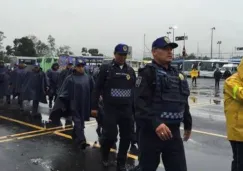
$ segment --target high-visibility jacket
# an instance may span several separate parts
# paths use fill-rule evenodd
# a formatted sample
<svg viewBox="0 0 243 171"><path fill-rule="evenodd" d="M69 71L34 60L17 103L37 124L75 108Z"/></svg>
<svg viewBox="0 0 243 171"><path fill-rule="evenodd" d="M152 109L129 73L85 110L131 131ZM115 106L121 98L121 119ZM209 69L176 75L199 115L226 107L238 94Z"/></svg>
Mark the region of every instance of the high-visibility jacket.
<svg viewBox="0 0 243 171"><path fill-rule="evenodd" d="M243 141L243 59L238 67L238 72L234 74L225 81L224 86L224 110L226 118L227 136L229 140L236 141Z"/></svg>

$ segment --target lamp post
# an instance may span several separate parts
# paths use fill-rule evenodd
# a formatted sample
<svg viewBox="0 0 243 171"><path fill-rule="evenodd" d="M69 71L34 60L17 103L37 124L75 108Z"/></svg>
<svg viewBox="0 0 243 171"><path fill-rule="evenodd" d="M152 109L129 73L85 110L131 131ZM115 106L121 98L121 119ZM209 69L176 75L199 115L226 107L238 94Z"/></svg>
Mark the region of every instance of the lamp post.
<svg viewBox="0 0 243 171"><path fill-rule="evenodd" d="M169 35L171 34L171 32L167 32L168 37L169 39Z"/></svg>
<svg viewBox="0 0 243 171"><path fill-rule="evenodd" d="M170 30L173 30L173 43L175 40L175 29L178 27L174 26L173 27L169 27ZM173 50L173 59L174 57L174 48Z"/></svg>
<svg viewBox="0 0 243 171"><path fill-rule="evenodd" d="M212 33L211 31L211 58L212 60L213 48L213 31L217 28L214 27L212 28L211 29Z"/></svg>
<svg viewBox="0 0 243 171"><path fill-rule="evenodd" d="M218 41L217 43L219 46L219 60L220 58L220 46L222 43L222 41Z"/></svg>

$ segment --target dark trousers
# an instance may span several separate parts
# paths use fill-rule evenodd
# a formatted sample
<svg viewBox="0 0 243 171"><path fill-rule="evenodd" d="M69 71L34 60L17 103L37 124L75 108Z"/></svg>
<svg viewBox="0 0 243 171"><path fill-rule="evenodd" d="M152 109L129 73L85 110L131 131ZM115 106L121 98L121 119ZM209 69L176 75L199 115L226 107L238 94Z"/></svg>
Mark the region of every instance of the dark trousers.
<svg viewBox="0 0 243 171"><path fill-rule="evenodd" d="M80 144L85 141L86 141L85 135L84 132L85 124L84 119L81 112L77 111L73 111L71 112L72 114L72 119L74 123L74 126L72 134L72 138L76 144Z"/></svg>
<svg viewBox="0 0 243 171"><path fill-rule="evenodd" d="M6 97L6 101L9 105L10 104L11 98L10 94L9 96L8 94Z"/></svg>
<svg viewBox="0 0 243 171"><path fill-rule="evenodd" d="M243 142L231 141L230 141L233 153L233 159L231 169L231 171L243 171Z"/></svg>
<svg viewBox="0 0 243 171"><path fill-rule="evenodd" d="M220 79L215 79L215 88L218 88L219 90L219 85Z"/></svg>
<svg viewBox="0 0 243 171"><path fill-rule="evenodd" d="M108 160L110 150L116 141L117 140L118 130L118 126L119 128L119 132L120 138L119 149L117 157L117 162L118 166L121 165L125 165L127 157L127 153L130 145L131 140L132 128L133 121L132 118L132 106L123 106L105 105L104 108L103 128L102 133L102 145L101 143L102 156L103 160Z"/></svg>
<svg viewBox="0 0 243 171"><path fill-rule="evenodd" d="M192 85L195 81L195 86L197 83L197 78L196 77L192 77Z"/></svg>
<svg viewBox="0 0 243 171"><path fill-rule="evenodd" d="M33 100L32 111L33 114L37 114L38 110L39 102L38 100Z"/></svg>
<svg viewBox="0 0 243 171"><path fill-rule="evenodd" d="M57 94L52 94L50 95L49 96L49 106L52 106L52 102L54 99L54 103L57 97Z"/></svg>
<svg viewBox="0 0 243 171"><path fill-rule="evenodd" d="M179 126L175 128L170 128L170 129L172 133L173 137L171 140L163 141L159 139L159 138L153 129L143 128L140 129L139 139L139 143L140 153L139 163L141 170L142 171L156 171L158 166L160 162L160 158L161 156L166 171L187 171L187 169L185 155L183 142L181 138L180 133Z"/></svg>

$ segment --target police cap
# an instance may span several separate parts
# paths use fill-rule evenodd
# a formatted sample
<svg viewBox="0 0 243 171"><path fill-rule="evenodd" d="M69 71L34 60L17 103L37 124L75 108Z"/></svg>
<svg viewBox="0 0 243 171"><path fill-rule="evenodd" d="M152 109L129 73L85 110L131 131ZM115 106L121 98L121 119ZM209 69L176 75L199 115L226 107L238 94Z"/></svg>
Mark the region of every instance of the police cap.
<svg viewBox="0 0 243 171"><path fill-rule="evenodd" d="M169 38L165 36L166 37L161 37L156 39L153 43L152 45L152 49L160 48L171 47L173 49L178 47L178 44L173 42L171 42Z"/></svg>
<svg viewBox="0 0 243 171"><path fill-rule="evenodd" d="M128 54L128 45L124 44L119 44L115 47L114 52L115 53L124 54Z"/></svg>

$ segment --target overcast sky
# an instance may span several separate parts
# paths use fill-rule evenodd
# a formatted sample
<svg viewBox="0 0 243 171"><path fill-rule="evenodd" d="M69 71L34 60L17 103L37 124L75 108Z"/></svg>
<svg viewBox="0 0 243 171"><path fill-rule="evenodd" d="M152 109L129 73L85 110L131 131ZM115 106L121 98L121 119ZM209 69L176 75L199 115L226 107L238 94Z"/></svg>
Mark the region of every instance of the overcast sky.
<svg viewBox="0 0 243 171"><path fill-rule="evenodd" d="M40 39L45 41L50 33L56 40L57 46L64 45L69 45L72 49L75 55L80 55L81 48L84 46L90 48L98 48L100 52L111 56L115 45L119 43L125 43L133 47L133 57L137 58L141 58L143 54L143 35L146 34L146 45L150 50L152 41L161 36L165 35L171 25L179 27L175 31L175 36L183 36L184 32L188 37L186 44L187 53L197 53L197 45L199 42L199 51L202 53L210 53L210 42L211 32L210 28L216 27L214 34L214 53L218 52L217 40L222 40L221 48L223 52L232 52L233 47L238 46L243 46L243 21L242 16L243 0L139 0L0 0L0 30L4 32L7 38L4 41L4 45L12 44L13 39L32 34L36 35ZM177 53L182 50L182 42L179 42L179 47Z"/></svg>

